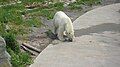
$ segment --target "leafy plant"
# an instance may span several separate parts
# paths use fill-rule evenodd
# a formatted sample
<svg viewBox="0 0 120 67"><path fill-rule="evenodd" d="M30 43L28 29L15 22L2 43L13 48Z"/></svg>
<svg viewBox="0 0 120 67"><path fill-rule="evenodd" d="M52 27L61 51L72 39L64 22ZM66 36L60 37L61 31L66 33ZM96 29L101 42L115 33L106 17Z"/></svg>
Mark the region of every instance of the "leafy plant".
<svg viewBox="0 0 120 67"><path fill-rule="evenodd" d="M11 56L11 59L12 67L25 67L30 64L32 63L32 62L31 58L29 54L25 52L21 52L17 53L12 50L9 48L7 50Z"/></svg>
<svg viewBox="0 0 120 67"><path fill-rule="evenodd" d="M20 49L18 43L17 43L15 35L11 33L7 33L3 35L4 38L6 42L6 47L9 48L15 52L18 53L20 52Z"/></svg>

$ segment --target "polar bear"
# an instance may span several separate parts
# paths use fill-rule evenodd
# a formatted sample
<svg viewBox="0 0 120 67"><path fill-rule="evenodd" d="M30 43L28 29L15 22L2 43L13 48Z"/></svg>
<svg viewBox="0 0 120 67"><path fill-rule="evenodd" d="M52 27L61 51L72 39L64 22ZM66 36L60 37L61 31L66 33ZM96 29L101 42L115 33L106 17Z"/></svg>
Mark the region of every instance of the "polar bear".
<svg viewBox="0 0 120 67"><path fill-rule="evenodd" d="M54 16L53 21L53 27L54 25L53 33L56 34L57 34L58 39L62 41L65 41L64 35L67 36L68 40L72 42L74 37L74 32L72 22L70 18L63 12L62 11L58 11Z"/></svg>

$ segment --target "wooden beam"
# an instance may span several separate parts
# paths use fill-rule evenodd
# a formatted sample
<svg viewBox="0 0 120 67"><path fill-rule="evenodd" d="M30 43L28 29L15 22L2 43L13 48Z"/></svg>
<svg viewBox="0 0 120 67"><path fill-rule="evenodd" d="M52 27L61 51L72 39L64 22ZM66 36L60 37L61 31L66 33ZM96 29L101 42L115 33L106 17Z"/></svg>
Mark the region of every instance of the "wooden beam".
<svg viewBox="0 0 120 67"><path fill-rule="evenodd" d="M26 43L22 43L23 46L27 47L27 48L36 52L38 53L42 52L40 50Z"/></svg>

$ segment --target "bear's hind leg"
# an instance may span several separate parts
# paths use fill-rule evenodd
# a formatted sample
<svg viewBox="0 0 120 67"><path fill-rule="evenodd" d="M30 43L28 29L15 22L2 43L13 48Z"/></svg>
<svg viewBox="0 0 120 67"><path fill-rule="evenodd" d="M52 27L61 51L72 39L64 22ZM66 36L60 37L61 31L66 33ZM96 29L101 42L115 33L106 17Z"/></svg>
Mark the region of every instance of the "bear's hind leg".
<svg viewBox="0 0 120 67"><path fill-rule="evenodd" d="M64 41L65 41L64 36L63 38L64 32L64 28L63 27L59 27L57 31L58 36L57 34L59 40Z"/></svg>

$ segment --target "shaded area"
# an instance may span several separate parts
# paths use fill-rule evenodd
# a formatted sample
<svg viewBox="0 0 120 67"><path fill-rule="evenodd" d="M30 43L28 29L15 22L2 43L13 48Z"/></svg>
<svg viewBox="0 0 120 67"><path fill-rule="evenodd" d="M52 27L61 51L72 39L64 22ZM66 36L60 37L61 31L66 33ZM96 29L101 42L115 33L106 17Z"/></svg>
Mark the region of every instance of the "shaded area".
<svg viewBox="0 0 120 67"><path fill-rule="evenodd" d="M110 23L106 23L102 24L90 27L85 29L75 30L75 35L76 37L84 35L89 35L91 33L97 33L107 31L115 31L120 32L120 24Z"/></svg>

